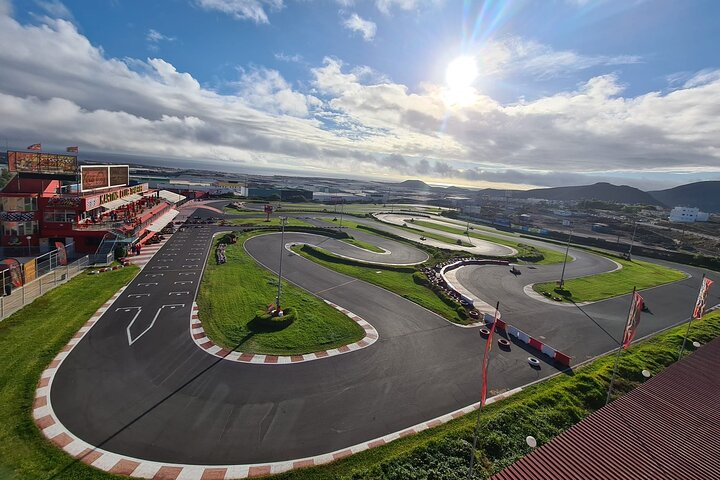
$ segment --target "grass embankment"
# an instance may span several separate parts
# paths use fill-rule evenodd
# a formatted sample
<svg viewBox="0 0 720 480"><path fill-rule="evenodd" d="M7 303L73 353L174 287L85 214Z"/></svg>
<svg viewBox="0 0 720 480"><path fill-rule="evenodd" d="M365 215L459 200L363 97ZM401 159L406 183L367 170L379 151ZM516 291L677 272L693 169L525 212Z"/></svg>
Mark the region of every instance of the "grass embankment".
<svg viewBox="0 0 720 480"><path fill-rule="evenodd" d="M355 238L351 236L350 238L342 239L342 241L376 253L384 253L385 250L375 245ZM359 224L356 222L343 220L342 225L342 229L348 233L354 231L358 231L357 228ZM315 220L330 224L334 227L340 227L339 223L336 219L331 220L326 218L315 218ZM373 235L367 232L362 232L368 235Z"/></svg>
<svg viewBox="0 0 720 480"><path fill-rule="evenodd" d="M464 313L464 309L448 299L444 300L437 294L417 281L413 274L418 273L414 267L386 266L376 265L364 266L356 262L333 255L327 251L306 245L293 247L293 251L332 270L363 280L391 291L432 311L455 323L466 324L471 322Z"/></svg>
<svg viewBox="0 0 720 480"><path fill-rule="evenodd" d="M210 260L202 280L198 297L199 317L207 334L214 342L227 348L249 353L286 355L307 353L334 348L360 340L364 335L364 330L350 319L318 298L288 282L282 282L282 305L296 309L296 320L283 330L273 331L254 319L257 313L275 300L277 293L277 276L256 263L244 250L243 243L258 232L238 235L238 242L226 248L227 263L219 265Z"/></svg>
<svg viewBox="0 0 720 480"><path fill-rule="evenodd" d="M485 479L531 451L524 441L527 435L535 436L539 444L545 443L604 405L615 356L610 355L597 360L569 375L560 375L528 388L506 400L486 406L482 412L478 441L475 479ZM292 472L274 477L278 480L322 480L330 478L341 480L418 480L437 479L466 480L476 413L471 413L443 425L355 455L326 466ZM681 326L632 347L624 353L619 363L614 389L615 397L628 392L643 382L642 370L647 369L656 374L675 361L686 326ZM720 312L714 312L694 324L688 340L706 343L720 334ZM493 376L493 364L491 356L489 374Z"/></svg>
<svg viewBox="0 0 720 480"><path fill-rule="evenodd" d="M377 253L383 253L386 251L381 248L367 242L353 238L349 238L340 240L350 244L369 251Z"/></svg>
<svg viewBox="0 0 720 480"><path fill-rule="evenodd" d="M561 252L549 249L536 247L504 238L482 234L470 229L469 237L514 248L518 251L518 258L530 263L539 265L562 263L564 259L564 252ZM465 229L449 225L440 224L433 222L415 219L411 224L459 235L468 235ZM571 261L572 257L567 259Z"/></svg>
<svg viewBox="0 0 720 480"><path fill-rule="evenodd" d="M275 216L276 217L271 217L269 221L265 221L265 218L249 218L233 219L228 222L232 225L242 225L273 226L278 227L281 225L279 217ZM285 224L287 226L300 226L307 227L312 226L308 223L293 217L288 217Z"/></svg>
<svg viewBox="0 0 720 480"><path fill-rule="evenodd" d="M642 261L630 261L618 258L612 259L622 265L622 269L611 272L568 280L564 281L564 290L556 289L556 282L550 282L535 284L532 288L539 293L546 292L565 301L582 302L597 301L632 292L634 287L640 290L684 279L686 276L683 272L659 265Z"/></svg>
<svg viewBox="0 0 720 480"><path fill-rule="evenodd" d="M0 323L0 478L16 480L55 479L59 480L80 479L87 480L118 478L100 472L72 459L45 440L35 426L31 414L36 385L43 370L83 324L121 287L129 282L139 270L136 266L91 276L86 274L79 275L67 283L52 290Z"/></svg>

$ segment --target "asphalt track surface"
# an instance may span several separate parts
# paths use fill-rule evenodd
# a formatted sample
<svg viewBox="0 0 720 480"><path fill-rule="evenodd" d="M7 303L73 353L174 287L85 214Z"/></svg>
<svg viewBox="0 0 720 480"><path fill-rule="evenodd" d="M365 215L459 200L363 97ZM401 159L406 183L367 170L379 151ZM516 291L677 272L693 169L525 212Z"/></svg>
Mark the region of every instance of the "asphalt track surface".
<svg viewBox="0 0 720 480"><path fill-rule="evenodd" d="M285 365L255 365L221 361L196 346L189 333L190 310L209 250L212 233L222 228L205 226L174 235L65 359L52 383L51 402L58 419L73 433L88 442L112 452L155 461L194 464L240 464L287 460L330 452L406 428L476 402L480 386L480 361L484 344L475 328L460 328L413 303L380 288L334 272L287 251L283 259L283 274L288 280L367 319L379 332L379 341L365 349L319 361ZM550 346L575 348L581 356L608 351L614 344L597 326L573 310L529 300L511 283L526 284L533 274L522 266L523 275L515 277L504 268L486 267L483 271L462 270L466 286L476 285L484 299L504 294L505 320L531 333L543 331ZM687 318L699 284L697 270L693 278L644 293L654 313L652 320L644 315L639 334ZM515 343L509 352L494 348L490 366L490 394L521 386L558 371L545 362L538 371L527 366L527 356L536 354ZM259 262L275 272L281 235L270 234L252 238L244 246ZM619 335L628 304L627 296L585 307ZM568 265L568 275L583 274L601 266L586 265L578 252L578 260ZM308 241L308 234L285 233L285 243ZM213 216L211 212L198 210L198 216Z"/></svg>

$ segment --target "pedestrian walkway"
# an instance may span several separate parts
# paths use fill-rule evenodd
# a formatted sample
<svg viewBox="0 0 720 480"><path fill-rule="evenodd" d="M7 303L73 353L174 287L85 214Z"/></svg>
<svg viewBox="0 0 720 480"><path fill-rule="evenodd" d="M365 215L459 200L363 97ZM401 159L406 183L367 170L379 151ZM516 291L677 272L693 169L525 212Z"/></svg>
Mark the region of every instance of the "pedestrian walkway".
<svg viewBox="0 0 720 480"><path fill-rule="evenodd" d="M155 254L171 237L171 235L165 235L165 238L156 244L150 244L142 246L140 255L133 255L123 258L130 263L138 266L142 269L152 258Z"/></svg>

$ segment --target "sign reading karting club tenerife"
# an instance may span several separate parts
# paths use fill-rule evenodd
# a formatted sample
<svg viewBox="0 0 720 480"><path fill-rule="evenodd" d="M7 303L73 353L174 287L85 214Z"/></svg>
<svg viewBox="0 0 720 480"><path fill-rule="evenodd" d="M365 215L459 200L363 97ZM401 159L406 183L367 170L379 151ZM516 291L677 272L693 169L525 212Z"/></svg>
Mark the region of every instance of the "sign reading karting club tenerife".
<svg viewBox="0 0 720 480"><path fill-rule="evenodd" d="M82 192L113 187L124 186L129 183L129 166L125 165L103 165L99 166L80 166L81 178L81 188Z"/></svg>
<svg viewBox="0 0 720 480"><path fill-rule="evenodd" d="M84 197L85 203L85 211L89 211L109 202L134 194L141 194L149 190L147 182L142 184L120 189L99 195Z"/></svg>
<svg viewBox="0 0 720 480"><path fill-rule="evenodd" d="M77 157L73 155L34 152L12 151L7 151L8 165L9 172L37 173L50 174L56 173L75 174L77 170Z"/></svg>

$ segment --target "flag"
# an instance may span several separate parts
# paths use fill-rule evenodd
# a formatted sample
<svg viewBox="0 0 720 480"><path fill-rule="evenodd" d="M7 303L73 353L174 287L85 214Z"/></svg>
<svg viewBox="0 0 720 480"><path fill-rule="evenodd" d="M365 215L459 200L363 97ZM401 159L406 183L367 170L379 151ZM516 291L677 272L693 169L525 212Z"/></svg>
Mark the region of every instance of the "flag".
<svg viewBox="0 0 720 480"><path fill-rule="evenodd" d="M42 149L40 142L35 144L33 144L27 147L27 150L34 150L38 151Z"/></svg>
<svg viewBox="0 0 720 480"><path fill-rule="evenodd" d="M643 298L638 293L634 291L633 294L631 307L629 313L628 318L623 337L623 349L628 349L634 337L640 321L640 315L643 308L644 302Z"/></svg>
<svg viewBox="0 0 720 480"><path fill-rule="evenodd" d="M488 336L484 352L482 367L482 379L481 402L480 408L484 407L486 399L487 387L487 364L489 353L491 349L493 336L498 320L499 312L496 307L495 317Z"/></svg>
<svg viewBox="0 0 720 480"><path fill-rule="evenodd" d="M79 149L78 146L69 146L71 147L67 147L66 150L67 153L78 153Z"/></svg>
<svg viewBox="0 0 720 480"><path fill-rule="evenodd" d="M706 299L708 294L709 288L714 282L707 277L703 277L703 279L696 303L693 313L693 319L699 319L703 316L705 309L706 303Z"/></svg>

